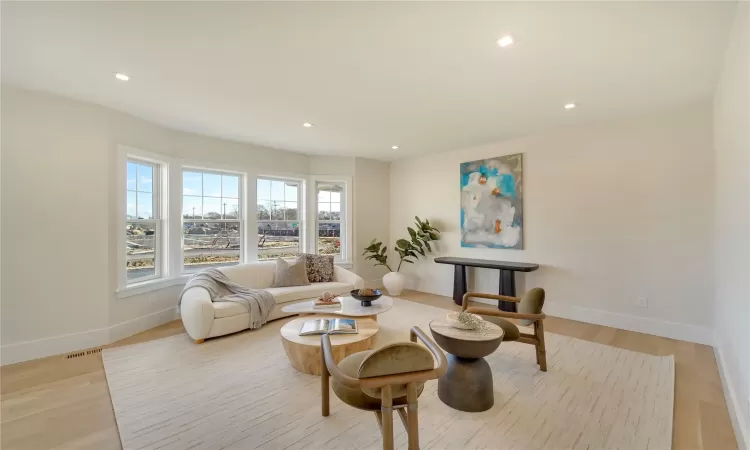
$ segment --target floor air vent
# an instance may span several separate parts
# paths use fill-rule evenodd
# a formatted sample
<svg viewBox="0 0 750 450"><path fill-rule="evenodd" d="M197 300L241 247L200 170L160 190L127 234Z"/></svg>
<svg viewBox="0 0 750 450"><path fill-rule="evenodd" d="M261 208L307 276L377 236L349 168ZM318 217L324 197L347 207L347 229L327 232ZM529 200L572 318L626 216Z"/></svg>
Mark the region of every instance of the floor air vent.
<svg viewBox="0 0 750 450"><path fill-rule="evenodd" d="M80 352L73 353L66 355L66 359L72 359L81 357L89 355L101 353L102 349L103 348L95 348L97 349L92 349Z"/></svg>

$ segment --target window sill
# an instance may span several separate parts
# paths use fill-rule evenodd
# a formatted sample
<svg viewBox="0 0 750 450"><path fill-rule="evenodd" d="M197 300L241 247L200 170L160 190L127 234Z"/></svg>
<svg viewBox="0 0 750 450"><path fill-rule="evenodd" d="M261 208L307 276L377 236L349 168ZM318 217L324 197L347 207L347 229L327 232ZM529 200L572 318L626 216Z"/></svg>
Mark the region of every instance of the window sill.
<svg viewBox="0 0 750 450"><path fill-rule="evenodd" d="M180 276L180 277L150 280L138 283L134 283L126 287L120 288L116 290L116 297L119 299L131 297L177 285L184 285L189 277L190 276Z"/></svg>
<svg viewBox="0 0 750 450"><path fill-rule="evenodd" d="M334 265L338 266L345 269L352 269L353 267L353 263L349 262L338 262L334 261Z"/></svg>

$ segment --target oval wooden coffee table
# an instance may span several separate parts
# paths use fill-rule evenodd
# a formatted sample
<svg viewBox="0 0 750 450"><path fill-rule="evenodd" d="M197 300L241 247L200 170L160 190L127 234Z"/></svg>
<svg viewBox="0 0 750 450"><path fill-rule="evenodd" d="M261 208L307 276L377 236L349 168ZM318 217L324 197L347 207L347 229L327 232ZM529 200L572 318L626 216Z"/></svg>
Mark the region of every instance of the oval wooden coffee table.
<svg viewBox="0 0 750 450"><path fill-rule="evenodd" d="M316 375L321 375L321 335L298 336L305 321L310 320L341 318L336 315L314 315L295 319L288 322L281 328L280 332L284 349L293 367L301 372ZM330 335L334 358L337 363L351 354L371 349L374 343L374 337L379 329L377 322L368 318L357 318L358 334L336 334Z"/></svg>
<svg viewBox="0 0 750 450"><path fill-rule="evenodd" d="M504 332L500 327L492 323L487 323L489 329L483 335L475 331L458 329L439 321L432 321L429 325L433 337L438 345L447 352L448 367L446 372L438 381L438 397L447 405L458 410L468 412L480 412L490 409L494 403L494 389L492 373L489 365L484 357L495 351L503 340Z"/></svg>

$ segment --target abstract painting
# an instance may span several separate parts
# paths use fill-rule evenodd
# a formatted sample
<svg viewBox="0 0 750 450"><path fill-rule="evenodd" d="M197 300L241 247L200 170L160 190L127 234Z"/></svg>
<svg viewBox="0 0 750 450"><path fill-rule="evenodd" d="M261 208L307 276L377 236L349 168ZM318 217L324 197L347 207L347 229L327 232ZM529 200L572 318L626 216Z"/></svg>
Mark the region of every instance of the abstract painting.
<svg viewBox="0 0 750 450"><path fill-rule="evenodd" d="M518 153L494 158L462 163L460 183L461 187L461 247L470 247L523 249L523 202L522 179L523 174L522 154Z"/></svg>

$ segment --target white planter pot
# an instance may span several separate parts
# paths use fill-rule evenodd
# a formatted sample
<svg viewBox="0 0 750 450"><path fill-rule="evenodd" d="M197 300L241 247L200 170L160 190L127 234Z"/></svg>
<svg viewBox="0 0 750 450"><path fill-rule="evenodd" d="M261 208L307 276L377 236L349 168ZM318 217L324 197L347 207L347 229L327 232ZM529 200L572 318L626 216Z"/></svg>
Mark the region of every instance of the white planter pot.
<svg viewBox="0 0 750 450"><path fill-rule="evenodd" d="M405 286L406 282L406 277L404 274L397 272L390 272L383 277L383 283L390 296L397 296L401 294Z"/></svg>

